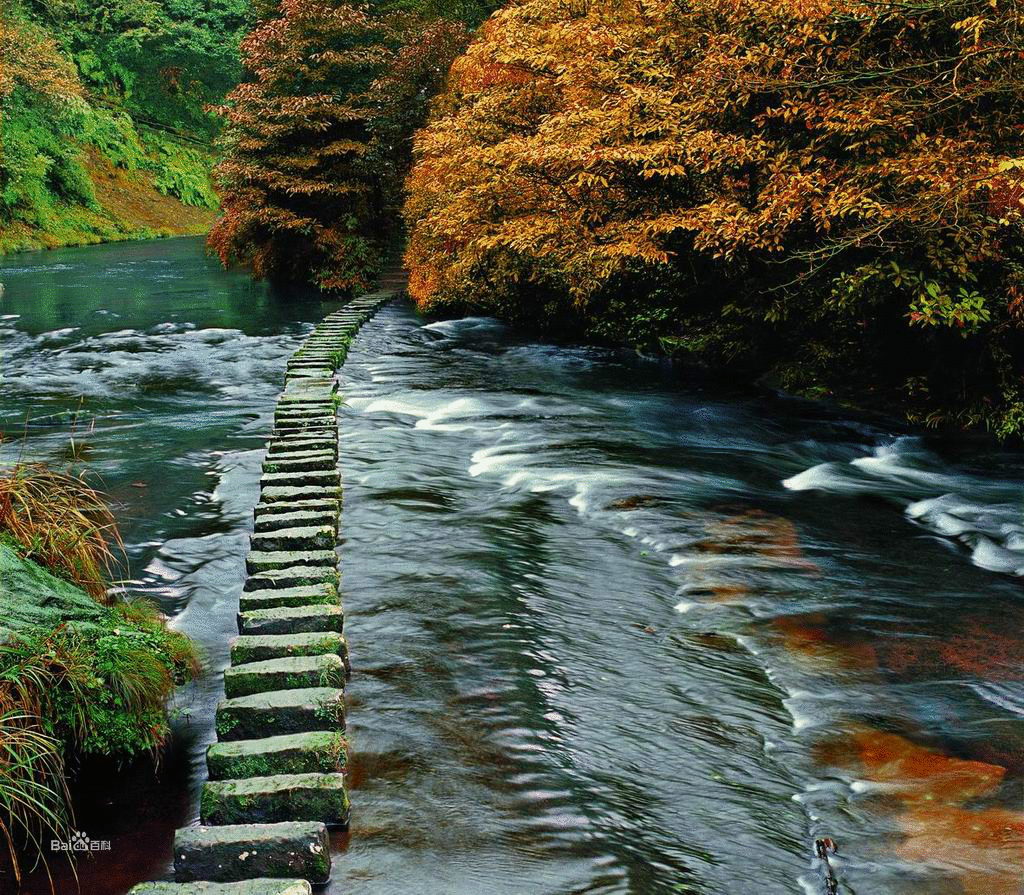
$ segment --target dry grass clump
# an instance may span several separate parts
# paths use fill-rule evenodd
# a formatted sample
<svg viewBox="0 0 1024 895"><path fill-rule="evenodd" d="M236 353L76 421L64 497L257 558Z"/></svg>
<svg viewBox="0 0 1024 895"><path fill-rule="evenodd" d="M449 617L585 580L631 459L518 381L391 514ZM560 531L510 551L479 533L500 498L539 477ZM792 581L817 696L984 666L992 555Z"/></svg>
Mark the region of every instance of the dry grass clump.
<svg viewBox="0 0 1024 895"><path fill-rule="evenodd" d="M108 578L114 564L114 550L123 547L114 519L101 494L76 475L51 470L45 464L20 462L0 471L0 535L5 535L19 547L24 556L50 569L53 573L74 583L95 598L103 600L106 595Z"/></svg>

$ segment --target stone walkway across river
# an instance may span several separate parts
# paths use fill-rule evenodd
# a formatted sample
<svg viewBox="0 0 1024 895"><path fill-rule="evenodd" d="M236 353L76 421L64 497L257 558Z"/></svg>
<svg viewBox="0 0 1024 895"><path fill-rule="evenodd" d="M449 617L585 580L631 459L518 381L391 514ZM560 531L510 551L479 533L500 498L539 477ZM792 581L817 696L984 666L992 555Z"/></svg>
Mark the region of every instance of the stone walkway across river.
<svg viewBox="0 0 1024 895"><path fill-rule="evenodd" d="M278 401L263 471L238 619L239 632L224 679L226 697L216 711L217 742L207 752L209 780L203 787L200 807L201 825L177 830L174 846L174 882L151 882L136 886L128 895L307 895L330 878L331 858L328 829L348 824L344 689L348 666L339 584L337 546L342 493L338 461L337 410L340 402L337 373L357 332L381 305L394 298L400 288L392 275L382 291L360 297L327 316L288 363L285 389Z"/></svg>

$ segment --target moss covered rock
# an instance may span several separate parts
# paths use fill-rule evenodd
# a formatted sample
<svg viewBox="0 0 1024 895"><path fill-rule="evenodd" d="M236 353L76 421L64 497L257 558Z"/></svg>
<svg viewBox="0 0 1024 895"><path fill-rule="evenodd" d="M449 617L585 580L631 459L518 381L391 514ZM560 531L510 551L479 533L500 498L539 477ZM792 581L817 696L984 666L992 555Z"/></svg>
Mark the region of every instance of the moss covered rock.
<svg viewBox="0 0 1024 895"><path fill-rule="evenodd" d="M343 771L347 760L347 742L340 732L315 731L301 734L275 736L259 739L214 743L207 751L207 765L211 780L237 779L281 774L336 773Z"/></svg>
<svg viewBox="0 0 1024 895"><path fill-rule="evenodd" d="M261 823L276 823L290 821L316 821L332 826L342 826L348 823L349 805L344 775L340 774L291 774L208 782L203 786L200 804L202 823L210 825Z"/></svg>
<svg viewBox="0 0 1024 895"><path fill-rule="evenodd" d="M294 656L313 656L325 654L334 654L345 660L347 656L347 644L343 635L337 632L324 632L294 633L275 635L245 635L238 637L232 645L231 659L233 666Z"/></svg>
<svg viewBox="0 0 1024 895"><path fill-rule="evenodd" d="M33 562L23 559L10 547L0 544L0 605L3 611L0 617L0 641L16 633L37 629L53 629L63 622L82 625L88 630L103 618L103 608L83 590L57 577Z"/></svg>
<svg viewBox="0 0 1024 895"><path fill-rule="evenodd" d="M345 712L344 691L339 688L310 688L305 689L269 692L220 701L216 715L216 730L220 741L235 741L314 731L339 731L345 728Z"/></svg>
<svg viewBox="0 0 1024 895"><path fill-rule="evenodd" d="M339 688L344 686L345 678L344 662L337 654L328 653L310 656L295 656L248 663L227 668L224 675L225 691L228 699L277 690L309 689L315 687Z"/></svg>

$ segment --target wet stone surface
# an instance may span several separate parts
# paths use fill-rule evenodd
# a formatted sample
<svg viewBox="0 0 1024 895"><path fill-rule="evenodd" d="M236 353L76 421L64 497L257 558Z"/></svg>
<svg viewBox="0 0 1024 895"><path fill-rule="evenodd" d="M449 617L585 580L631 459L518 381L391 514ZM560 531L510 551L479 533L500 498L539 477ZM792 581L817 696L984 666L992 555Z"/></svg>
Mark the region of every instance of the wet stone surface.
<svg viewBox="0 0 1024 895"><path fill-rule="evenodd" d="M324 773L337 773L343 771L346 763L346 742L339 732L315 732L269 737L259 739L214 743L207 752L207 766L211 780L235 779L283 774Z"/></svg>
<svg viewBox="0 0 1024 895"><path fill-rule="evenodd" d="M280 823L188 827L179 830L175 836L174 849L175 879L179 882L207 881L226 882L255 878L302 879L314 884L324 884L330 876L330 848L326 825L315 822L284 822Z"/></svg>
<svg viewBox="0 0 1024 895"><path fill-rule="evenodd" d="M277 690L306 689L313 687L343 687L345 679L344 662L334 653L325 653L312 656L295 656L252 662L234 666L226 670L224 675L225 691L228 698L233 698Z"/></svg>
<svg viewBox="0 0 1024 895"><path fill-rule="evenodd" d="M290 632L278 635L247 635L239 636L232 645L231 658L233 664L238 665L294 656L306 656L328 654L334 654L345 660L347 656L347 644L343 635L337 632L323 632L299 633Z"/></svg>
<svg viewBox="0 0 1024 895"><path fill-rule="evenodd" d="M209 782L204 785L201 796L201 816L203 823L213 825L255 823L275 823L287 821L316 821L332 826L342 826L348 822L349 804L344 775L340 774L315 774L287 774Z"/></svg>
<svg viewBox="0 0 1024 895"><path fill-rule="evenodd" d="M344 690L335 688L312 688L299 690L276 691L220 701L216 717L216 728L219 740L226 741L265 738L263 737L315 731L331 731L344 729Z"/></svg>

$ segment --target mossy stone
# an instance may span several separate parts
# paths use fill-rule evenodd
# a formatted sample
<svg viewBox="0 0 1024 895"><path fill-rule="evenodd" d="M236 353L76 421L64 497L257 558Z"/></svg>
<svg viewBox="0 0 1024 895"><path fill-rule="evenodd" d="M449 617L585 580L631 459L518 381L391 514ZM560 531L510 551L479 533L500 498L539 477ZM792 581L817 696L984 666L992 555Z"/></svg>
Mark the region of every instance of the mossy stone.
<svg viewBox="0 0 1024 895"><path fill-rule="evenodd" d="M339 773L327 774L287 774L231 780L206 782L201 790L200 813L203 824L212 826L252 823L266 824L293 821L316 821L331 826L345 826L349 816L349 803L344 775Z"/></svg>
<svg viewBox="0 0 1024 895"><path fill-rule="evenodd" d="M344 771L347 761L347 742L340 732L315 731L301 734L275 736L258 739L215 743L207 750L207 766L211 780L233 779L283 774L322 773L335 773Z"/></svg>

